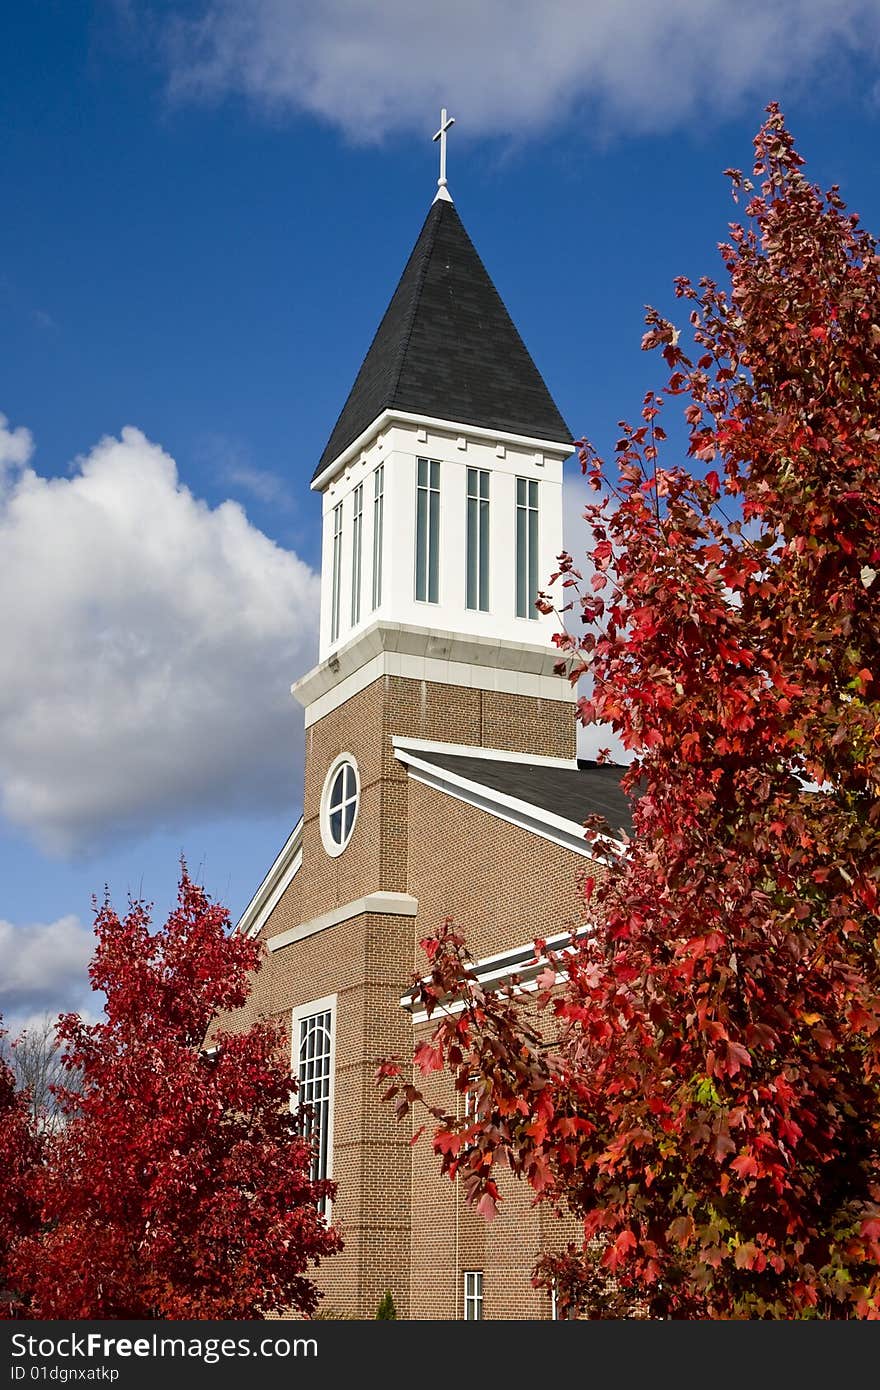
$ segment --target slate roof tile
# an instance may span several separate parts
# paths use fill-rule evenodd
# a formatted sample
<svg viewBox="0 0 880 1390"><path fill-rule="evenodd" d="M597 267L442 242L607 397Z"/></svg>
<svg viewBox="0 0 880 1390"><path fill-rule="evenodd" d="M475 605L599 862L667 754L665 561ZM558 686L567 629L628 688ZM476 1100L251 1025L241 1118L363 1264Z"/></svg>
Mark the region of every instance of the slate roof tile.
<svg viewBox="0 0 880 1390"><path fill-rule="evenodd" d="M315 479L385 410L389 408L570 445L573 438L451 202L440 200L433 203L417 241L316 469Z"/></svg>
<svg viewBox="0 0 880 1390"><path fill-rule="evenodd" d="M483 758L478 756L419 750L418 758L486 787L580 824L589 816L597 814L604 817L612 831L624 829L629 835L633 832L630 803L619 786L626 768L579 759L577 768L545 766L522 762Z"/></svg>

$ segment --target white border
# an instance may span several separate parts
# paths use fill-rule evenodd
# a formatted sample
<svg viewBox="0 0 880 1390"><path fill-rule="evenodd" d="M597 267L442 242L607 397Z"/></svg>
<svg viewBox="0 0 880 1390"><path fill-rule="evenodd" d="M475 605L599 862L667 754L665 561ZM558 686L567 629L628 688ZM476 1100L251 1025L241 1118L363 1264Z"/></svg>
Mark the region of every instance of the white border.
<svg viewBox="0 0 880 1390"><path fill-rule="evenodd" d="M409 777L435 790L452 797L593 861L603 863L603 856L594 849L595 842L587 843L583 824L557 815L533 804L506 794L421 759L402 746L394 749L395 757L409 768ZM624 842L612 837L602 836L599 844L618 853L624 852ZM482 750L472 747L468 755L479 758Z"/></svg>
<svg viewBox="0 0 880 1390"><path fill-rule="evenodd" d="M303 818L301 817L235 925L233 934L243 934L254 938L259 935L292 880L302 865L302 846Z"/></svg>
<svg viewBox="0 0 880 1390"><path fill-rule="evenodd" d="M510 432L386 408L334 459L310 483L311 490L322 491L342 468L365 447L368 441L392 422L399 421L405 424L434 429L446 434L527 446L564 459L576 452L576 444L572 441L550 440L532 436L524 436Z"/></svg>
<svg viewBox="0 0 880 1390"><path fill-rule="evenodd" d="M391 740L394 748L402 750L445 753L455 756L477 757L492 761L500 761L533 766L552 767L568 770L578 770L578 758L563 758L546 755L539 755L486 747L415 738L405 736L393 735Z"/></svg>
<svg viewBox="0 0 880 1390"><path fill-rule="evenodd" d="M538 988L536 978L547 964L547 957L536 955L533 941L484 958L469 966L469 972L483 989L497 989L507 983L515 974L518 978L517 992L534 992ZM460 998L439 1004L430 1017L424 1009L414 1014L415 993L411 991L400 998L400 1007L411 1014L413 1026L434 1018L440 1013L452 1015L462 1012L466 1004ZM548 950L558 954L567 950L595 929L592 923L588 923L573 931L568 931L545 938ZM566 971L559 971L556 979L566 979Z"/></svg>
<svg viewBox="0 0 880 1390"><path fill-rule="evenodd" d="M358 764L354 756L348 752L342 752L332 762L326 775L321 795L320 810L320 831L323 847L328 856L332 858L339 857L348 847L358 820L361 798L361 784ZM337 773L345 763L351 764L354 772L356 797L354 816L348 834L341 843L337 843L331 835L328 804L331 789Z"/></svg>
<svg viewBox="0 0 880 1390"><path fill-rule="evenodd" d="M404 916L416 916L419 902L409 894L389 891L377 891L333 909L320 916L286 930L268 939L267 948L271 953L365 913L377 915Z"/></svg>
<svg viewBox="0 0 880 1390"><path fill-rule="evenodd" d="M334 994L294 1007L291 1016L291 1072L299 1085L298 1035L300 1022L316 1014L329 1011L331 1016L330 1023L330 1073L331 1081L330 1104L328 1108L328 1125L327 1142L328 1164L327 1178L332 1180L334 1163L334 1117L336 1098L336 1020L338 995ZM332 1205L328 1198L325 1217L329 1225ZM291 1109L296 1110L298 1103L298 1090L297 1095L291 1098Z"/></svg>

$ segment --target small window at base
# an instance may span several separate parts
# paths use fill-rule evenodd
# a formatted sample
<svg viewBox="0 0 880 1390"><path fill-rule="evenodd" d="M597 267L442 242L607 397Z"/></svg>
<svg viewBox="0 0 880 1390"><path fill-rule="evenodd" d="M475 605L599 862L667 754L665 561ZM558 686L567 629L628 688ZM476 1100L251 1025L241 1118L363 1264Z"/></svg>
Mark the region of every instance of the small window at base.
<svg viewBox="0 0 880 1390"><path fill-rule="evenodd" d="M464 1271L463 1275L464 1285L464 1320L483 1320L483 1271Z"/></svg>

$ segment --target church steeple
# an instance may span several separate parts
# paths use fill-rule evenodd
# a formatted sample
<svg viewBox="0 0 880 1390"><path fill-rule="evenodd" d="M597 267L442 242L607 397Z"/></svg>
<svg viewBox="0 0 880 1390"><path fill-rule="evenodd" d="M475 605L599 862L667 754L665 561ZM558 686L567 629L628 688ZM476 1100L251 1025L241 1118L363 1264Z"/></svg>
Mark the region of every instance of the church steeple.
<svg viewBox="0 0 880 1390"><path fill-rule="evenodd" d="M447 667L468 684L559 697L553 672L555 618L536 612L535 600L562 549L562 462L572 451L571 434L465 229L447 190L444 139L451 123L443 112L437 137L441 148L439 190L315 471L311 487L323 494L323 534L320 678L306 677L296 688L307 704L319 687L325 704L332 686L346 687L346 674L373 662L404 674L427 669L419 654L444 643ZM519 679L528 670L536 680ZM391 643L401 658L391 659Z"/></svg>
<svg viewBox="0 0 880 1390"><path fill-rule="evenodd" d="M318 464L312 484L317 486L337 459L385 411L399 411L551 442L570 450L572 436L450 200L434 201L401 277Z"/></svg>

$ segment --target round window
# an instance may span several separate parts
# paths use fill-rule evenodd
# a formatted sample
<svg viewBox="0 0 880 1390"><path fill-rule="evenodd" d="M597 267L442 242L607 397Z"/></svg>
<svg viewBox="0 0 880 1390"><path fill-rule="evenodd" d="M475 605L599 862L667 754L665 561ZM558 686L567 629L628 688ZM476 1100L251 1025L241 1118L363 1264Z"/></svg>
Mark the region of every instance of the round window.
<svg viewBox="0 0 880 1390"><path fill-rule="evenodd" d="M331 766L325 779L321 809L321 835L326 852L334 857L342 853L351 838L358 811L360 786L357 765L351 754L342 754Z"/></svg>

